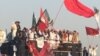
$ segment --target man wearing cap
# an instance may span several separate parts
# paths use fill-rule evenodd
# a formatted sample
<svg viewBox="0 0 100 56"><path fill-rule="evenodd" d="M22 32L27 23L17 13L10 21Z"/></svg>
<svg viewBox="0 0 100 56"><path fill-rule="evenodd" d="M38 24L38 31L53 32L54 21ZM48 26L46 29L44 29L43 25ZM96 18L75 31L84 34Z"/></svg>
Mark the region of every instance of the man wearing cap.
<svg viewBox="0 0 100 56"><path fill-rule="evenodd" d="M20 28L20 22L18 21L14 21L16 22L11 25L12 39L14 39L14 37L15 37L17 32L19 32Z"/></svg>

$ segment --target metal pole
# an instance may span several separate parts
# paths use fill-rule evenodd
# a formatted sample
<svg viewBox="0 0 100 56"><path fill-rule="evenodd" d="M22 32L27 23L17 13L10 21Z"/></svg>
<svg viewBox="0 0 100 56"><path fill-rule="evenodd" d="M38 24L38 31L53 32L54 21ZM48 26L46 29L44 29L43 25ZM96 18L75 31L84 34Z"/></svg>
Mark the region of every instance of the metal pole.
<svg viewBox="0 0 100 56"><path fill-rule="evenodd" d="M96 14L95 15L96 19L95 20L98 28L99 34L98 38L100 35L100 25L99 20L98 22L100 15L99 17L99 13L98 13Z"/></svg>

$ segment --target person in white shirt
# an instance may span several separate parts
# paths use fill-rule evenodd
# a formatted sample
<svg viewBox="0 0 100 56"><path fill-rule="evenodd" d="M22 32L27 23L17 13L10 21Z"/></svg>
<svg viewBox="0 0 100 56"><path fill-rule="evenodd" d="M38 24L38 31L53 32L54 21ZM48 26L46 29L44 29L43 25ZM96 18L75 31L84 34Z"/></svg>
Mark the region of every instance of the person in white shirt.
<svg viewBox="0 0 100 56"><path fill-rule="evenodd" d="M92 49L91 45L89 45L89 49L88 50L89 56L92 56Z"/></svg>
<svg viewBox="0 0 100 56"><path fill-rule="evenodd" d="M1 29L0 30L0 47L2 44L3 43L6 41L6 32Z"/></svg>
<svg viewBox="0 0 100 56"><path fill-rule="evenodd" d="M50 32L50 41L49 39L50 47L51 49L55 49L56 48L56 44L55 46L56 42L55 39L56 41L56 33L55 33L53 28Z"/></svg>
<svg viewBox="0 0 100 56"><path fill-rule="evenodd" d="M73 31L72 43L76 43L74 44L79 43L79 33L77 31Z"/></svg>
<svg viewBox="0 0 100 56"><path fill-rule="evenodd" d="M48 40L50 36L49 31L50 30L45 30L43 34L44 37L46 41Z"/></svg>
<svg viewBox="0 0 100 56"><path fill-rule="evenodd" d="M60 41L61 40L59 35L60 34L56 33L56 48L59 47Z"/></svg>
<svg viewBox="0 0 100 56"><path fill-rule="evenodd" d="M12 36L12 38L13 40L16 35L17 31L17 27L15 23L12 23L11 28Z"/></svg>
<svg viewBox="0 0 100 56"><path fill-rule="evenodd" d="M37 47L40 49L42 49L44 45L44 37L42 36L40 37L39 37L36 39L37 43ZM40 50L39 49L39 51L40 51Z"/></svg>
<svg viewBox="0 0 100 56"><path fill-rule="evenodd" d="M3 42L4 44L6 40L6 32L4 30L0 29L0 52L2 56L7 55L1 52L5 52L4 49L2 49Z"/></svg>
<svg viewBox="0 0 100 56"><path fill-rule="evenodd" d="M31 41L33 41L35 37L36 31L35 33L35 28L33 26L29 31L28 38L29 36L28 40Z"/></svg>
<svg viewBox="0 0 100 56"><path fill-rule="evenodd" d="M14 21L16 22L12 23L11 27L12 39L13 40L16 36L17 33L21 30L20 23L19 21Z"/></svg>
<svg viewBox="0 0 100 56"><path fill-rule="evenodd" d="M63 30L62 35L62 43L68 43L68 32L67 34L65 30Z"/></svg>
<svg viewBox="0 0 100 56"><path fill-rule="evenodd" d="M72 43L72 40L73 34L74 33L70 32L68 37L69 39L69 43Z"/></svg>
<svg viewBox="0 0 100 56"><path fill-rule="evenodd" d="M92 56L96 56L97 55L96 51L98 47L98 45L95 46L97 47L93 47L91 53Z"/></svg>

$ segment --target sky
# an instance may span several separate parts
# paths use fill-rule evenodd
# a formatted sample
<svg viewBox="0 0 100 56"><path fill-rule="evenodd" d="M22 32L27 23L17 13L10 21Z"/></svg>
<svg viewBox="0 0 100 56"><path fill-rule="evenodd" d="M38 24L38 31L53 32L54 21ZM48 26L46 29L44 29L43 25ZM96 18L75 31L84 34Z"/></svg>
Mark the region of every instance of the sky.
<svg viewBox="0 0 100 56"><path fill-rule="evenodd" d="M87 18L80 16L74 14L68 11L65 7L63 3L64 0L0 0L0 28L5 30L6 29L7 29L9 33L10 29L10 27L13 22L17 20L21 22L21 27L24 28L22 27L26 27L30 28L32 24L31 21L32 23L32 16L34 12L36 19L37 20L38 20L41 7L44 11L44 9L47 9L51 19L55 20L54 24L54 28L59 29L67 29L72 31L75 30L79 32L80 39L82 43L83 46L87 46L88 47L90 45L94 46L98 44L99 47L97 51L98 52L98 56L100 55L99 53L100 47L100 36L98 37L92 38L94 37L88 36L86 35L85 26L88 26L96 28L97 27L96 22L94 17L88 18ZM80 2L81 2L90 8L93 9L93 7L97 7L100 11L100 0L80 0ZM62 5L62 6L57 18L56 17L56 21L55 18L58 12L61 5Z"/></svg>

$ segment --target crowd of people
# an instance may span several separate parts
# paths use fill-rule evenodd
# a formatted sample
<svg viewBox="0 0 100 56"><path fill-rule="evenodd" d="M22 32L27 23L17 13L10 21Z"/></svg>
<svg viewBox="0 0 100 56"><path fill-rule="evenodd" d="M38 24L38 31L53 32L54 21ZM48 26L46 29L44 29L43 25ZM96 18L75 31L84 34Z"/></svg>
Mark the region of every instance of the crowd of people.
<svg viewBox="0 0 100 56"><path fill-rule="evenodd" d="M59 30L59 31L55 29L45 29L44 31L40 31L37 27L33 26L29 29L25 27L22 29L21 28L20 23L19 21L15 21L11 26L11 32L7 34L6 33L6 32L0 29L0 51L2 55L3 56L7 56L5 55L10 56L51 56L54 54L50 54L50 53L52 49L57 49L55 48L59 47L59 44L64 43L70 43L75 44L80 43L79 37L79 33L77 31L63 30ZM83 54L84 54L83 56L88 56L86 55L85 54L87 53L86 48L83 49Z"/></svg>
<svg viewBox="0 0 100 56"><path fill-rule="evenodd" d="M87 50L85 46L83 49L83 56L97 56L96 49L97 51L98 45L95 46L97 47L92 47L90 44Z"/></svg>

